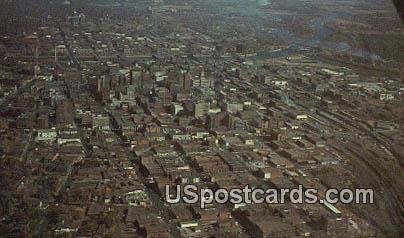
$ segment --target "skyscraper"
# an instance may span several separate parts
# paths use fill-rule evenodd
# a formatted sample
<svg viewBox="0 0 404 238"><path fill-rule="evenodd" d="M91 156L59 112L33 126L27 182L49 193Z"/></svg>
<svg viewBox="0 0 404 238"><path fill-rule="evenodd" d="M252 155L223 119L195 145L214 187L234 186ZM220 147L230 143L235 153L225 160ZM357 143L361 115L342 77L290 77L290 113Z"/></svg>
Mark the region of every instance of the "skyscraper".
<svg viewBox="0 0 404 238"><path fill-rule="evenodd" d="M73 124L74 120L73 103L70 101L66 99L64 99L56 103L56 125L59 127L61 127Z"/></svg>

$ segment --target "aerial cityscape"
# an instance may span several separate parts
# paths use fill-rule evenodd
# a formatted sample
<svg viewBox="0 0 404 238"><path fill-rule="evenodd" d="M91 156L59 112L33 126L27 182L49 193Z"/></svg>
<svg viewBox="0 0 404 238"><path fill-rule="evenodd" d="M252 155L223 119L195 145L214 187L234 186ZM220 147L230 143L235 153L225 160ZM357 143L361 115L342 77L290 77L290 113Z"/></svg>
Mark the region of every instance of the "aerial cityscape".
<svg viewBox="0 0 404 238"><path fill-rule="evenodd" d="M402 1L351 0L8 0L1 0L0 8L0 237L253 237L362 237L404 238L404 5Z"/></svg>

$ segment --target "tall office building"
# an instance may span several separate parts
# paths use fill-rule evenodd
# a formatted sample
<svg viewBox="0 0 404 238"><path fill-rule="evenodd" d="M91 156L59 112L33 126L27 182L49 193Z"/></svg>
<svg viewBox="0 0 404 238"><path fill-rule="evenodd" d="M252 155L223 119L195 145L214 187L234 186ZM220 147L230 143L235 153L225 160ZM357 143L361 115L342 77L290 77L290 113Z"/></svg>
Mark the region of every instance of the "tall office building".
<svg viewBox="0 0 404 238"><path fill-rule="evenodd" d="M194 116L198 118L198 117L202 117L208 113L209 113L210 105L210 103L208 102L198 102L194 104Z"/></svg>
<svg viewBox="0 0 404 238"><path fill-rule="evenodd" d="M202 70L199 77L199 86L202 87L211 87L212 85L212 81L210 77L206 77L205 72L203 69Z"/></svg>
<svg viewBox="0 0 404 238"><path fill-rule="evenodd" d="M184 93L189 93L191 91L192 85L193 81L192 83L192 78L190 74L188 73L184 73L186 74L183 74L181 79L182 81L182 89Z"/></svg>
<svg viewBox="0 0 404 238"><path fill-rule="evenodd" d="M73 104L72 102L66 99L64 99L57 102L56 107L56 125L59 127L65 126L73 124L74 120L74 113L73 108L74 110Z"/></svg>

